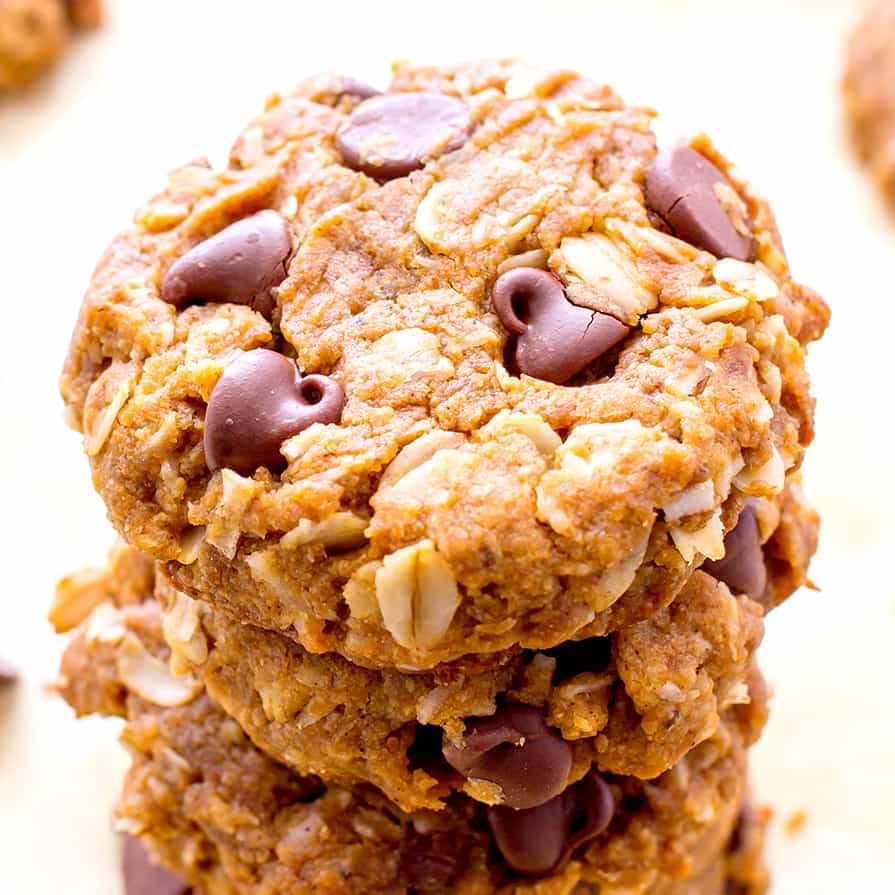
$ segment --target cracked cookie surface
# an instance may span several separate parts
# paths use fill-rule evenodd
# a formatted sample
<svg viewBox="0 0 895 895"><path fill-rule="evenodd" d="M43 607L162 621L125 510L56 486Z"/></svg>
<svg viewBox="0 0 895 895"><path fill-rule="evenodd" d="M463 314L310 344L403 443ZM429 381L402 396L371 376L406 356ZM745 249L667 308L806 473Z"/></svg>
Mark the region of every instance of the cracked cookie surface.
<svg viewBox="0 0 895 895"><path fill-rule="evenodd" d="M427 669L470 653L550 648L574 636L610 632L663 609L705 557L718 561L746 498L775 499L812 436L812 406L804 365L805 345L822 334L828 313L820 298L791 280L770 209L703 137L686 150L703 161L682 169L677 154L659 171L649 112L625 106L614 93L567 71L534 76L514 63L479 63L447 69L398 67L387 97L438 96L423 133L407 136L401 116L381 122L383 102L348 78L315 78L287 97L275 97L238 140L224 171L197 162L179 170L106 253L89 288L64 373L63 392L114 524L130 543L162 563L177 588L253 625L281 631L315 653L335 651L365 666ZM226 369L260 348L295 361L290 375L227 386L227 394L273 395L258 414L258 444L279 443L279 456L257 453L269 466L209 469L209 444L230 458L232 430L205 415ZM234 297L206 280L203 295L170 286L169 273L190 256L234 265L246 292ZM284 278L258 299L283 261L283 242L256 226L262 246L243 253L230 230L265 209L287 223L292 257ZM581 341L569 365L570 335L581 310L623 336ZM658 195L689 196L687 205L649 207L644 184L657 169ZM332 383L344 395L337 422L313 414ZM712 243L692 218L706 206L728 231ZM499 278L513 275L514 292L501 317L491 299ZM683 237L730 247L739 257L717 257ZM354 139L378 120L388 140ZM548 280L515 275L520 267L549 273Z"/></svg>

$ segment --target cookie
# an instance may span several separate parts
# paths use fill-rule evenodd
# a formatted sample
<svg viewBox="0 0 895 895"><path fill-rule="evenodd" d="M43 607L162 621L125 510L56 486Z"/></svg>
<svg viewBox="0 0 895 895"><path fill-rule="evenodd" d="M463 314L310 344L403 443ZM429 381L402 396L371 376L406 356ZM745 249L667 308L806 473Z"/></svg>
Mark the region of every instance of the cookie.
<svg viewBox="0 0 895 895"><path fill-rule="evenodd" d="M169 675L157 606L99 609L74 635L63 660L61 691L80 714L98 712L127 718L123 739L133 759L118 809L119 828L140 839L172 872L204 893L280 893L471 893L580 893L607 886L620 893L720 892L745 786L745 747L763 724L765 692L757 672L750 676L751 703L728 707L716 732L651 784L634 778L592 773L558 798L529 812L486 807L462 794L453 795L442 810L405 814L371 786L345 788L293 773L256 748L235 721L214 704L197 682Z"/></svg>
<svg viewBox="0 0 895 895"><path fill-rule="evenodd" d="M892 85L895 74L895 4L887 0L875 0L868 4L849 41L842 87L842 92L846 118L853 146L859 158L866 166L889 202L895 202L895 89Z"/></svg>
<svg viewBox="0 0 895 895"><path fill-rule="evenodd" d="M298 771L344 785L372 783L405 810L440 807L455 789L488 803L506 799L505 787L518 788L511 768L481 766L495 759L469 753L445 760L470 729L502 723L524 706L548 741L536 747L553 770L538 786L529 784L521 797L544 801L581 777L593 763L599 770L649 779L663 773L716 728L723 707L743 698L744 681L761 634L763 608L744 593L761 578L752 595L776 594L783 586L767 567L780 570L782 582L796 586L804 580L810 550L794 557L798 572L787 572L771 545L815 541L816 517L805 505L796 479L783 492L795 510L781 516L763 553L755 503L747 505L714 579L697 571L670 606L648 619L607 636L567 643L544 653L514 650L455 662L431 673L410 675L388 669L376 671L355 666L335 654L316 656L279 634L240 624L177 591L160 575L156 583L136 551L115 548L106 581L98 569L67 577L58 589L72 607L93 608L101 596L127 608L156 596L167 610L163 627L178 670L201 677L212 698L237 720L262 750ZM519 749L528 776L533 760ZM745 527L755 541L750 554L748 535L735 534ZM476 768L463 764L477 757ZM761 513L766 527L774 523Z"/></svg>
<svg viewBox="0 0 895 895"><path fill-rule="evenodd" d="M274 97L238 139L223 171L197 161L178 170L106 252L87 292L61 383L72 423L82 430L95 481L117 529L134 546L162 564L176 588L246 623L280 632L313 653L334 652L364 666L423 671L468 655L551 648L571 638L615 631L665 608L704 559L720 560L747 498L776 499L811 439L813 405L804 368L805 346L822 334L829 313L820 297L791 280L771 210L705 138L657 150L647 110L628 107L611 91L567 71L535 75L515 63L485 62L445 69L399 66L385 95L345 78L316 78L286 97Z"/></svg>
<svg viewBox="0 0 895 895"><path fill-rule="evenodd" d="M20 87L30 82L55 62L65 49L72 30L98 26L102 17L101 0L4 0L0 6L0 93Z"/></svg>

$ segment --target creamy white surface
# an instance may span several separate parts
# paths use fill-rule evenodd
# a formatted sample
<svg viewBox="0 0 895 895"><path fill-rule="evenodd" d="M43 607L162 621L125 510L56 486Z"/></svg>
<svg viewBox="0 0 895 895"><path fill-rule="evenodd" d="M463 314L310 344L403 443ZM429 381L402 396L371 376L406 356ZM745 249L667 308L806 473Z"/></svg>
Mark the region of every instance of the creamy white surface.
<svg viewBox="0 0 895 895"><path fill-rule="evenodd" d="M794 272L830 300L835 317L827 339L810 353L818 404L817 441L806 466L808 491L824 514L822 553L811 572L822 593L804 592L770 618L764 667L775 687L774 717L755 758L758 792L779 807L772 849L777 895L833 895L890 891L895 874L895 740L890 683L895 677L895 595L886 564L895 545L889 511L895 499L890 450L893 362L890 290L895 227L845 148L836 93L844 40L854 5L850 0L754 0L750 3L697 0L569 0L498 2L455 0L443 6L381 0L372 4L212 0L109 0L109 24L99 33L79 41L54 74L24 96L0 102L0 273L4 313L0 376L4 413L0 453L5 511L2 524L6 577L0 651L25 669L25 680L15 693L0 696L0 891L9 895L121 895L109 816L126 758L115 742L115 722L75 722L66 708L43 693L61 649L43 619L55 579L75 566L100 562L111 537L76 436L64 428L55 383L83 289L104 246L175 165L204 152L219 163L242 124L260 108L266 95L320 69L339 70L384 85L392 58L447 62L484 55L517 55L539 64L575 67L612 84L629 100L662 110L657 128L666 139L703 129L774 202ZM784 818L798 809L809 815L802 835L783 834Z"/></svg>

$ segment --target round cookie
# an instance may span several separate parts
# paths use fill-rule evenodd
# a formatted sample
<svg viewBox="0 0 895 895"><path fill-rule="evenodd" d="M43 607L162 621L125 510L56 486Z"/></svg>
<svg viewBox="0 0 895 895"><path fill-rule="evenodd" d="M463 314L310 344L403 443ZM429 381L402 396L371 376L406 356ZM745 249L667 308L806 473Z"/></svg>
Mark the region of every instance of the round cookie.
<svg viewBox="0 0 895 895"><path fill-rule="evenodd" d="M612 92L565 71L532 77L514 63L482 63L443 70L399 67L385 100L342 80L315 80L287 98L275 98L238 140L227 168L216 173L198 162L181 169L105 254L87 294L64 373L63 392L113 522L131 544L162 562L177 587L244 622L281 631L312 652L337 652L368 667L427 669L469 653L550 648L572 637L634 623L668 604L703 558L718 560L746 498L777 496L813 434L803 349L827 324L824 302L791 280L770 210L705 139L657 152L646 111L626 107ZM210 257L223 274L199 293L170 286ZM289 376L249 375L262 349L295 363ZM391 106L409 101L427 108L416 131ZM284 265L284 226L291 236L287 276L271 289ZM229 401L226 413L212 414L221 382ZM279 224L261 232L255 222L261 211ZM239 295L225 294L232 281L247 284Z"/></svg>
<svg viewBox="0 0 895 895"><path fill-rule="evenodd" d="M745 789L745 746L756 736L764 720L764 688L757 674L750 678L751 704L730 707L717 731L668 772L649 784L634 778L606 775L593 778L603 809L596 819L593 798L577 787L569 791L588 821L563 828L573 848L557 846L552 867L543 856L540 871L519 872L532 850L519 854L490 810L459 794L442 810L404 814L370 786L344 789L294 774L253 746L235 721L214 704L197 683L167 676L157 608L150 604L126 607L127 627L111 605L80 628L65 651L60 688L79 714L98 712L127 718L124 740L134 758L117 812L121 831L140 837L171 870L205 893L264 895L319 892L364 895L368 893L453 893L463 895L588 892L588 887L610 886L619 893L687 893L686 879L719 880L735 825ZM539 822L521 810L515 824ZM694 892L721 892L716 888L695 888ZM549 836L542 827L539 849Z"/></svg>
<svg viewBox="0 0 895 895"><path fill-rule="evenodd" d="M24 86L53 64L65 49L71 28L97 27L102 17L101 3L97 0L4 0L0 5L0 93Z"/></svg>
<svg viewBox="0 0 895 895"><path fill-rule="evenodd" d="M895 4L888 0L876 0L868 4L849 41L842 87L844 106L852 143L860 159L867 167L888 201L895 202L895 73Z"/></svg>

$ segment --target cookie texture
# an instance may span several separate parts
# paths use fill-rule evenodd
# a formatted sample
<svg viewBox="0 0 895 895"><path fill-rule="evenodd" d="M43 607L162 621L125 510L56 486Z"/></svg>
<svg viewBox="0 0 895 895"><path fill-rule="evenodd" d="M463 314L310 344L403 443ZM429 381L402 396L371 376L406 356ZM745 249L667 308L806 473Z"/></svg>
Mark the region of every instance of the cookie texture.
<svg viewBox="0 0 895 895"><path fill-rule="evenodd" d="M819 296L791 280L771 210L705 138L658 152L647 111L626 106L612 91L569 72L536 73L508 61L440 68L398 66L385 96L341 76L314 78L287 96L275 96L237 140L223 171L195 161L178 170L106 252L88 289L63 375L62 391L113 523L127 542L161 563L176 588L242 622L279 632L312 653L334 652L371 669L426 670L468 655L550 649L573 637L603 636L665 610L704 559L718 560L747 500L776 503L812 437L813 404L804 367L805 346L822 334L829 313Z"/></svg>
<svg viewBox="0 0 895 895"><path fill-rule="evenodd" d="M874 0L867 4L849 40L842 86L843 101L852 143L859 158L866 166L889 203L895 202L895 86L895 4L887 0Z"/></svg>
<svg viewBox="0 0 895 895"><path fill-rule="evenodd" d="M159 606L151 599L143 604L99 609L75 632L64 656L60 689L79 714L102 713L127 719L123 739L133 758L117 811L120 830L145 842L169 869L204 893L412 893L581 893L599 891L666 893L722 893L727 878L733 878L737 840L746 843L739 807L745 795L745 746L756 737L764 720L764 688L756 671L749 676L750 704L729 707L716 731L670 770L649 784L634 777L606 776L613 812L611 821L601 833L575 851L561 868L536 880L512 872L495 849L482 804L456 793L441 811L423 810L407 816L373 787L344 788L295 774L256 748L235 721L214 704L198 682L171 676L165 663L170 654L163 640ZM759 858L754 854L740 860L739 876L758 875Z"/></svg>
<svg viewBox="0 0 895 895"><path fill-rule="evenodd" d="M504 800L498 784L455 773L444 762L443 750L451 743L462 744L467 720L501 715L505 705L533 706L573 751L564 787L583 776L592 765L603 771L649 779L664 772L715 730L725 707L746 698L745 680L763 631L763 606L743 594L734 596L726 585L701 572L693 574L673 602L650 618L608 635L570 642L545 652L513 650L461 660L425 673L410 675L389 669L365 670L333 654L317 656L284 636L236 622L177 591L160 575L155 591L166 610L165 631L177 669L202 678L210 694L265 752L300 772L347 785L368 781L406 810L441 807L444 798L457 789L490 804ZM804 507L795 527L813 530L817 520ZM785 542L793 519L784 519L774 534ZM776 593L781 586L772 573L767 590ZM802 583L808 557L797 562Z"/></svg>
<svg viewBox="0 0 895 895"><path fill-rule="evenodd" d="M94 27L100 24L102 16L101 0L0 0L0 93L24 86L52 65L64 51L73 30Z"/></svg>

